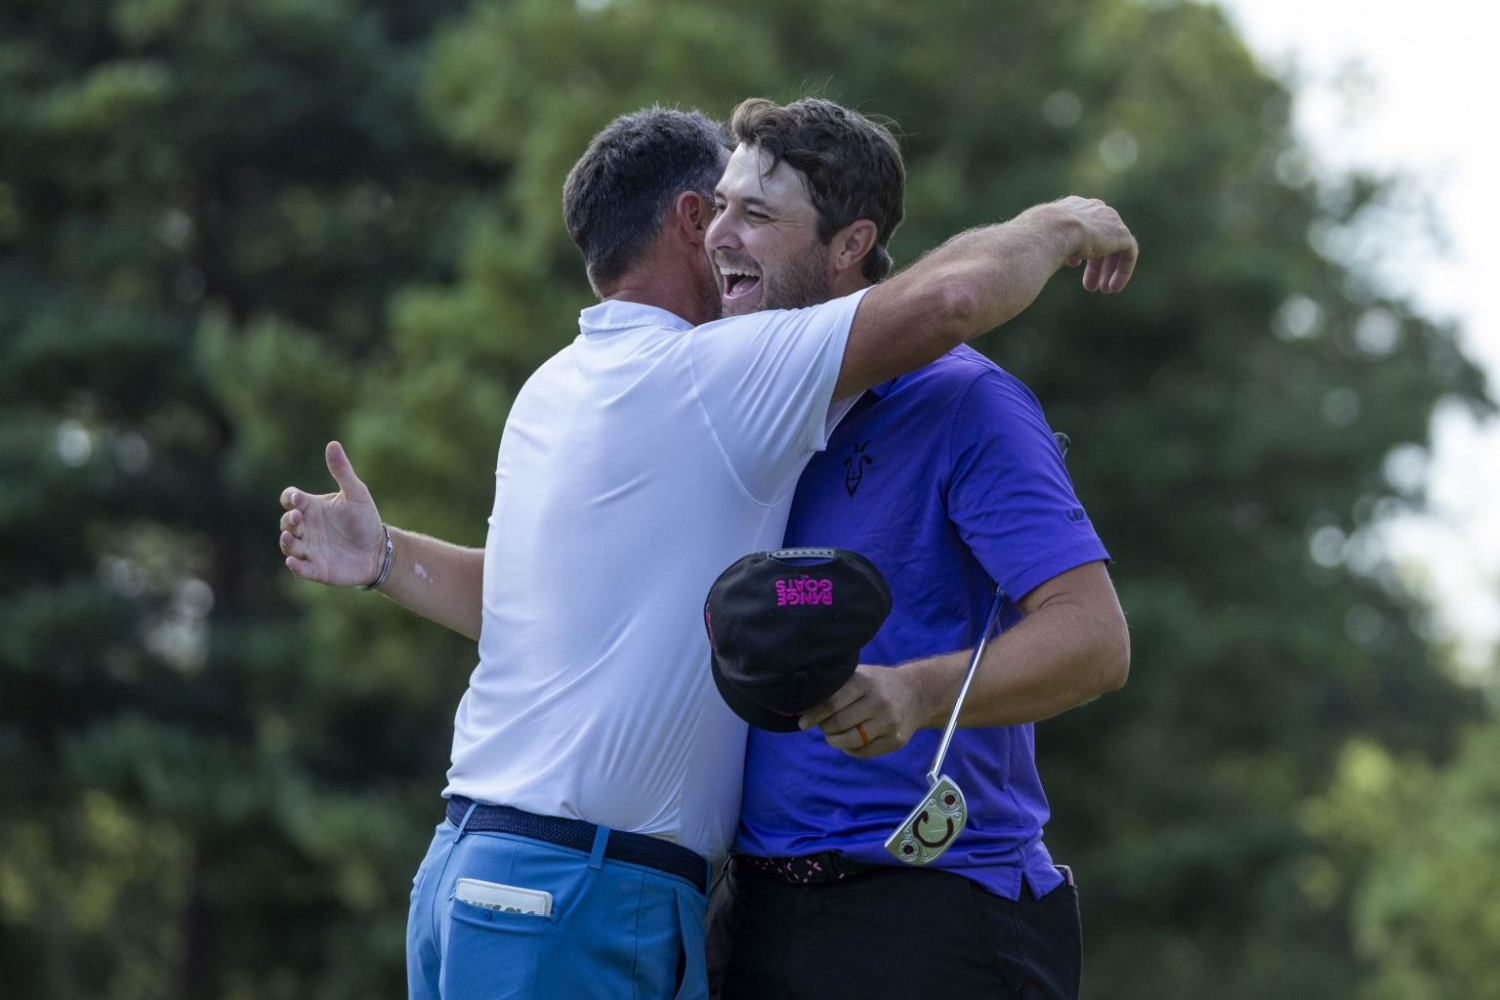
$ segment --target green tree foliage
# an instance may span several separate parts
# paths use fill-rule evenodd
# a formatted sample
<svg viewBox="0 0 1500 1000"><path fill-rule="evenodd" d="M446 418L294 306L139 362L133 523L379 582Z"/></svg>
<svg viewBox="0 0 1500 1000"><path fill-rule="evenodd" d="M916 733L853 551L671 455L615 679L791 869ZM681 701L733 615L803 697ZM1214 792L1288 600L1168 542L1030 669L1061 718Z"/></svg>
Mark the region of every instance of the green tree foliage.
<svg viewBox="0 0 1500 1000"><path fill-rule="evenodd" d="M1080 870L1088 939L1087 994L1104 997L1354 996L1359 984L1458 983L1470 965L1423 965L1406 892L1374 842L1355 848L1312 819L1347 783L1336 762L1350 744L1441 768L1457 723L1478 713L1413 625L1414 605L1365 539L1375 518L1419 499L1388 479L1387 455L1424 444L1432 405L1446 395L1484 404L1479 380L1451 336L1332 254L1385 184L1374 177L1311 181L1289 127L1290 93L1256 66L1216 8L1189 3L774 0L739 8L658 0L401 3L394 0L19 0L0 9L0 715L0 966L16 996L337 997L400 992L405 889L436 816L452 712L474 649L374 597L290 584L274 545L275 496L287 482L322 489L321 443L341 436L389 520L469 544L482 542L497 437L513 392L537 362L567 341L589 292L559 216L561 178L592 132L616 113L656 101L726 113L741 96L822 94L897 120L912 168L907 222L892 245L899 264L954 231L1074 190L1113 200L1141 236L1142 268L1127 295L1099 300L1057 281L1026 315L979 345L1038 390L1055 425L1075 437L1070 467L1108 545L1134 636L1134 674L1126 691L1040 727L1043 774L1054 799L1053 851ZM1453 865L1480 847L1478 835L1454 846ZM1433 809L1471 802L1457 789Z"/></svg>
<svg viewBox="0 0 1500 1000"><path fill-rule="evenodd" d="M1376 970L1359 995L1370 1000L1417 1000L1459 996L1480 1000L1500 999L1500 904L1500 868L1492 862L1500 850L1500 725L1492 723L1466 733L1459 753L1444 767L1435 768L1420 758L1403 758L1368 740L1352 740L1342 751L1332 788L1304 809L1305 825L1328 849L1307 861L1307 882L1330 897L1348 896L1356 948Z"/></svg>
<svg viewBox="0 0 1500 1000"><path fill-rule="evenodd" d="M289 601L274 543L275 496L289 479L321 474L316 440L334 434L387 357L385 312L393 286L452 274L464 208L490 181L443 145L419 109L426 37L453 4L138 0L108 4L22 0L0 10L0 552L0 963L9 997L331 997L393 992L402 931L402 869L428 821L436 789L415 800L412 773L439 774L443 748L435 720L409 718L391 694L372 699L367 673L350 652L307 629ZM463 644L427 637L438 662L461 663Z"/></svg>

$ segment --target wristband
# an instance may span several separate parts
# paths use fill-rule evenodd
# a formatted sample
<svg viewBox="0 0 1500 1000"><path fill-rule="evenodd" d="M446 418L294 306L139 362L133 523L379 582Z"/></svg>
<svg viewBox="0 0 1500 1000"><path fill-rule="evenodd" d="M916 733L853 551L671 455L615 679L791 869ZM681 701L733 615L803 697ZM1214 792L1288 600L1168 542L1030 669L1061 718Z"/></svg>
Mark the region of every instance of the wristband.
<svg viewBox="0 0 1500 1000"><path fill-rule="evenodd" d="M382 529L384 533L384 552L382 564L378 575L371 583L359 585L359 589L366 590L377 590L386 582L393 568L393 554L394 546L388 526L382 524Z"/></svg>

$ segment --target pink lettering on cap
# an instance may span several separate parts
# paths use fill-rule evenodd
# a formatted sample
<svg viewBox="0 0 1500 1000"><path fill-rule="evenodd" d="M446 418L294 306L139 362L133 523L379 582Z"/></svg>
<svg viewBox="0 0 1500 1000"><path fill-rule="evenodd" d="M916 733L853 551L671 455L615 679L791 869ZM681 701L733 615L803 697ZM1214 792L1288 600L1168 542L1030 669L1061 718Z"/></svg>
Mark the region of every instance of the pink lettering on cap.
<svg viewBox="0 0 1500 1000"><path fill-rule="evenodd" d="M833 581L829 579L814 579L805 574L799 578L779 579L775 581L778 606L793 606L818 604L831 606L833 602Z"/></svg>

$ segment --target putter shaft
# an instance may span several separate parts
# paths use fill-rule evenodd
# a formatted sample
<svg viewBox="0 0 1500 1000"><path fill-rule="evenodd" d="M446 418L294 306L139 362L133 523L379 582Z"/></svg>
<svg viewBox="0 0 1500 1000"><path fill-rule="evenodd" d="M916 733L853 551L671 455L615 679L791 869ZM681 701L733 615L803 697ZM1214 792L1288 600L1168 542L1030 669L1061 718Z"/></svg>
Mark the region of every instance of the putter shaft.
<svg viewBox="0 0 1500 1000"><path fill-rule="evenodd" d="M997 585L994 600L978 643L973 654L932 765L927 775L929 787L935 786L940 779L942 765L954 734L962 707L989 638L994 629L1004 598L1004 591Z"/></svg>

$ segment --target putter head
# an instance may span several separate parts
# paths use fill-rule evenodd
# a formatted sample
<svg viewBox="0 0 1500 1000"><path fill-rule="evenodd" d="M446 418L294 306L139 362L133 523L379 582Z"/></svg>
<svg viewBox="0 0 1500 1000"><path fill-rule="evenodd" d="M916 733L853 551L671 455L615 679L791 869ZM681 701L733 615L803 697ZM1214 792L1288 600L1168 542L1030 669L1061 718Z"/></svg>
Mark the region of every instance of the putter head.
<svg viewBox="0 0 1500 1000"><path fill-rule="evenodd" d="M901 862L916 865L927 865L942 855L965 828L967 817L967 806L962 790L944 774L932 785L923 801L917 805L885 843L886 850Z"/></svg>

